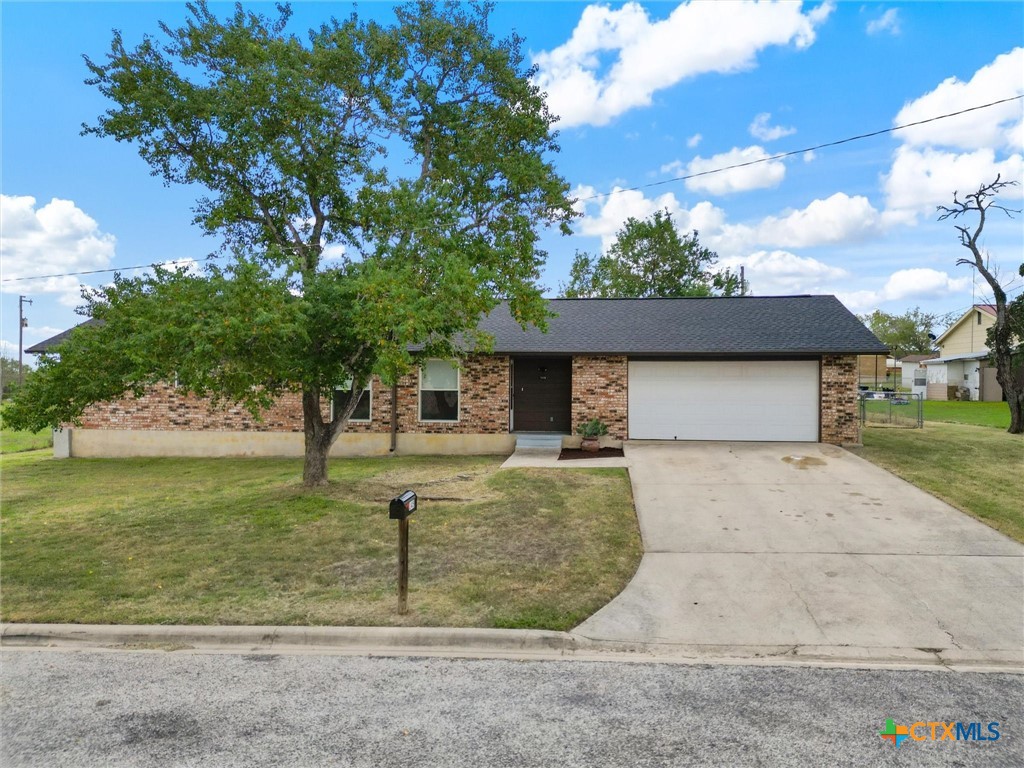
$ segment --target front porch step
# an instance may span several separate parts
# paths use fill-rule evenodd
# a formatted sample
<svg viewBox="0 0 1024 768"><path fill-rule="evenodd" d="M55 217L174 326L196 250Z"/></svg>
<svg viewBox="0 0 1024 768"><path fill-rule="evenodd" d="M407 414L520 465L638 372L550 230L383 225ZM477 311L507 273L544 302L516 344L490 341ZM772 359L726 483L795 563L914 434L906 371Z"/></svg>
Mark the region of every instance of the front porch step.
<svg viewBox="0 0 1024 768"><path fill-rule="evenodd" d="M563 435L559 434L543 433L516 433L516 449L543 449L560 450L561 448Z"/></svg>

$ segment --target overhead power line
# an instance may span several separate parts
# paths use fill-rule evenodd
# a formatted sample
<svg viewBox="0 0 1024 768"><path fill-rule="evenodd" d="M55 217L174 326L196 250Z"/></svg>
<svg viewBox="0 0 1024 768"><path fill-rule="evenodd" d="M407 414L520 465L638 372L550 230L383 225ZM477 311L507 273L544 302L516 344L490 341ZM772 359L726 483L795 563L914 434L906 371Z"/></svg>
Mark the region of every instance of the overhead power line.
<svg viewBox="0 0 1024 768"><path fill-rule="evenodd" d="M608 192L600 193L577 199L580 203L631 191L635 191L724 172L784 158L808 152L831 147L890 133L988 108L1013 101L1024 99L1024 95L1017 95L988 103L917 121L857 135L808 147L775 154L770 156L695 173L678 176L663 180L626 188L616 188ZM168 265L167 261L163 262L124 267L21 277L2 279L3 283L129 271ZM209 255L206 259L221 258L216 255Z"/></svg>
<svg viewBox="0 0 1024 768"><path fill-rule="evenodd" d="M222 257L216 254L211 254L200 260L191 258L171 260L141 265L103 269L91 270L43 275L27 276L12 278L5 278L1 282L12 282L47 279L127 271L160 267L167 268L172 268L176 265L191 262L207 261Z"/></svg>
<svg viewBox="0 0 1024 768"><path fill-rule="evenodd" d="M877 136L957 116L1017 100L1024 99L1024 95L1018 95L969 108L917 121L857 135L804 148L780 153L753 160L691 174L678 176L663 180L627 188L617 188L609 192L600 193L577 199L581 201L588 201L626 192L635 191L714 174L780 159L800 154Z"/></svg>

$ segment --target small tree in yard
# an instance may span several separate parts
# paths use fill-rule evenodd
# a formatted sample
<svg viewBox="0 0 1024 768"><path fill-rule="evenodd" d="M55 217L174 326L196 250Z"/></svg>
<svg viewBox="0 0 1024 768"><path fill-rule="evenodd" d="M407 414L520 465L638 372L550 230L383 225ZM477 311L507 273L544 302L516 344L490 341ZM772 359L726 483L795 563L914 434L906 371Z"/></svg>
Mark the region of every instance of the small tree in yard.
<svg viewBox="0 0 1024 768"><path fill-rule="evenodd" d="M1008 305L1006 291L995 272L990 267L988 258L982 253L979 244L989 210L999 210L1010 216L1021 211L1008 208L997 203L996 198L1006 187L1018 185L1015 181L1002 181L998 175L994 182L983 185L976 191L959 198L954 192L952 206L937 206L940 212L939 220L954 219L967 215L978 215L975 227L955 225L962 246L970 251L971 256L956 260L957 265L967 265L975 268L990 286L996 306L996 322L988 332L987 343L996 365L996 377L1006 397L1011 417L1008 431L1013 434L1024 434L1024 359L1018 347L1024 340L1020 333L1024 326L1024 302L1019 296ZM1017 269L1019 275L1024 276L1024 262Z"/></svg>
<svg viewBox="0 0 1024 768"><path fill-rule="evenodd" d="M538 247L537 225L558 225L566 235L573 213L567 187L544 155L558 150L550 127L554 121L523 62L519 37L496 40L487 29L489 6L419 2L397 8L390 28L356 18L332 19L302 40L285 31L290 9L271 20L238 7L222 22L202 3L189 5L190 19L181 29L162 25L163 41L148 36L132 50L116 32L106 62L86 61L94 84L113 104L85 133L135 143L141 156L167 184L199 184L209 192L195 207L195 224L221 240L233 258L226 267L195 275L163 269L142 278L122 279L87 296L87 313L105 322L78 329L54 354L42 356L38 373L7 415L8 421L34 427L77 421L88 404L143 390L157 380L176 380L183 390L245 405L255 414L285 391L301 391L305 441L304 483L324 484L328 449L345 428L366 382L375 372L390 382L415 364L411 346L430 356L455 356L469 347L487 349L488 339L474 332L478 319L505 298L518 322L543 325L546 311L536 283L545 254ZM352 387L348 405L330 419L322 417L321 401L346 380Z"/></svg>

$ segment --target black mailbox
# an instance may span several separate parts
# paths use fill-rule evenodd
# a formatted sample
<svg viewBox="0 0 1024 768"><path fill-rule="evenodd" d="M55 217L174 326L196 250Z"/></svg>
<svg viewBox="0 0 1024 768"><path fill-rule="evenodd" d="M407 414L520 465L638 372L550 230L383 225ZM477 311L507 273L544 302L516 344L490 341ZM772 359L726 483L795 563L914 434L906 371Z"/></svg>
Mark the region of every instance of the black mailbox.
<svg viewBox="0 0 1024 768"><path fill-rule="evenodd" d="M404 520L416 510L417 500L417 496L413 491L409 490L399 496L392 499L389 506L389 518L393 520Z"/></svg>

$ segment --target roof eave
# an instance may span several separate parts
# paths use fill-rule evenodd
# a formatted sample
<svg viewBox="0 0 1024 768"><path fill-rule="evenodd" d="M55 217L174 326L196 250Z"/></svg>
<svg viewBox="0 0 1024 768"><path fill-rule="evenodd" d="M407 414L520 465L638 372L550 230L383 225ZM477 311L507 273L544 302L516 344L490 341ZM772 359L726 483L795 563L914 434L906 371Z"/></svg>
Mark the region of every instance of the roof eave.
<svg viewBox="0 0 1024 768"><path fill-rule="evenodd" d="M888 349L870 348L838 349L824 349L743 350L739 351L721 350L710 351L704 350L648 350L638 349L628 350L532 349L495 349L489 354L512 356L519 355L552 356L568 355L577 356L611 356L676 357L739 358L813 356L835 355L842 356L873 355L888 355Z"/></svg>

